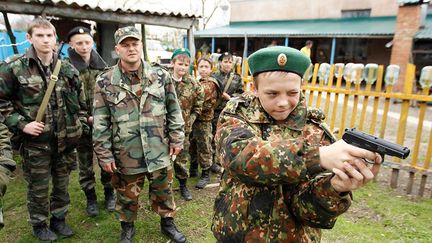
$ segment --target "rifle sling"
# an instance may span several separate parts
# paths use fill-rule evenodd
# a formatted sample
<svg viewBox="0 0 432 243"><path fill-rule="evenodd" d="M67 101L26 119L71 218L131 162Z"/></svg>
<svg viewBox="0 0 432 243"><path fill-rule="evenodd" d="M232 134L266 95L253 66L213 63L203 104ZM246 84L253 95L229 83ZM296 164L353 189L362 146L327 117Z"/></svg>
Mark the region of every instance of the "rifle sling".
<svg viewBox="0 0 432 243"><path fill-rule="evenodd" d="M50 97L58 79L58 75L61 67L61 60L57 60L54 70L51 76L50 77L50 81L40 106L37 113L36 120L34 121L41 122L44 116L45 111L47 107Z"/></svg>

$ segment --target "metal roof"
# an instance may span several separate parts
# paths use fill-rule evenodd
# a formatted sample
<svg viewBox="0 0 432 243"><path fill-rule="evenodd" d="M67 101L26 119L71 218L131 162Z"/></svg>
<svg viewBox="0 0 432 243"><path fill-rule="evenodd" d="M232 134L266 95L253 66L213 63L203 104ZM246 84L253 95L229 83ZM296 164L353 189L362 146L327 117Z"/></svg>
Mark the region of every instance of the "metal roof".
<svg viewBox="0 0 432 243"><path fill-rule="evenodd" d="M407 5L420 4L427 3L430 1L428 0L398 0L398 2L397 0L398 4L404 6L402 5Z"/></svg>
<svg viewBox="0 0 432 243"><path fill-rule="evenodd" d="M246 35L249 37L287 37L291 36L300 37L358 37L381 38L387 38L394 35L396 20L396 16L385 16L383 17L340 18L334 19L320 19L298 20L276 21L233 22L226 26L198 31L194 33L195 37L243 37Z"/></svg>
<svg viewBox="0 0 432 243"><path fill-rule="evenodd" d="M196 0L182 0L180 5L178 0L83 0L0 0L0 11L22 14L29 14L54 16L70 18L95 20L103 22L136 23L140 23L160 25L183 28L190 28L196 18L200 17L200 5L196 4Z"/></svg>

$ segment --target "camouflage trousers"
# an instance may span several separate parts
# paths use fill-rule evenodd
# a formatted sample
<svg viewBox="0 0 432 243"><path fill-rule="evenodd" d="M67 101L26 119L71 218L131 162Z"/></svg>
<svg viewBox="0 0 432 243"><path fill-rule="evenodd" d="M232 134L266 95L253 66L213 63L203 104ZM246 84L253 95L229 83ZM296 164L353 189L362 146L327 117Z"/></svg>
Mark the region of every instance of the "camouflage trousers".
<svg viewBox="0 0 432 243"><path fill-rule="evenodd" d="M51 145L47 144L25 142L21 148L20 152L23 159L22 163L24 176L28 184L27 203L30 224L35 225L43 223L47 220L50 211L52 216L62 219L66 216L70 203L70 199L68 191L69 179L69 173L68 162L72 156L76 156L75 151L58 153L56 145L57 141L52 141ZM49 194L49 181L50 177L52 181L52 188L50 196Z"/></svg>
<svg viewBox="0 0 432 243"><path fill-rule="evenodd" d="M190 153L189 152L190 142L189 137L190 139L190 132L185 132L185 138L184 142L183 149L180 153L176 158L174 162L174 165L175 177L179 179L186 179L189 177L187 164L191 159Z"/></svg>
<svg viewBox="0 0 432 243"><path fill-rule="evenodd" d="M213 158L213 153L212 144L213 138L211 121L196 121L193 126L191 142L190 149L191 158L193 162L190 163L198 163L203 170L209 169L212 164Z"/></svg>
<svg viewBox="0 0 432 243"><path fill-rule="evenodd" d="M175 215L176 205L174 199L172 188L173 176L172 167L164 168L151 173L142 173L134 175L126 175L118 173L114 173L112 177L112 184L116 190L117 195L116 208L116 212L120 221L128 222L132 222L136 220L139 206L138 199L141 191L144 185L145 177L149 180L149 198L151 201L151 208L162 217L174 217Z"/></svg>
<svg viewBox="0 0 432 243"><path fill-rule="evenodd" d="M96 181L95 177L93 157L93 153L92 136L90 135L82 135L79 141L77 148L79 167L79 182L81 187L84 192L86 192L95 188ZM112 188L111 181L111 174L101 169L101 182L104 188Z"/></svg>

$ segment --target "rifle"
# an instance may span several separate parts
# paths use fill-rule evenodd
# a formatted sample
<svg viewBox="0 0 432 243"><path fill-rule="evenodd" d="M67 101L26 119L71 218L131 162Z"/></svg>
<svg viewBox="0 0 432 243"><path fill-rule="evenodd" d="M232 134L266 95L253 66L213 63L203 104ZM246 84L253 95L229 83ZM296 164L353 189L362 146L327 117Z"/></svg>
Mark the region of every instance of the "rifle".
<svg viewBox="0 0 432 243"><path fill-rule="evenodd" d="M384 155L388 155L397 157L403 159L407 158L410 152L410 149L394 143L385 140L369 134L360 131L355 128L347 128L343 134L342 139L349 144L353 145L357 147L365 149L370 151L379 153L384 162ZM366 161L369 163L374 163L372 162Z"/></svg>

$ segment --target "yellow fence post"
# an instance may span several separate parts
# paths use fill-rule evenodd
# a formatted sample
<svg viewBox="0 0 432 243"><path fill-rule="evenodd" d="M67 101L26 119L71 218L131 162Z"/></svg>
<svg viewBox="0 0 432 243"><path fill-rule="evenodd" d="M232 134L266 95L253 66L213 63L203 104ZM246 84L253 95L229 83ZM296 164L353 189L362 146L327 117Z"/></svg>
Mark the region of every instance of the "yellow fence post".
<svg viewBox="0 0 432 243"><path fill-rule="evenodd" d="M375 96L374 99L372 116L371 121L371 125L369 131L370 134L375 134L375 130L378 110L379 100L379 96ZM381 64L378 68L377 76L377 80L375 88L375 91L380 93L382 88L383 76L383 67Z"/></svg>
<svg viewBox="0 0 432 243"><path fill-rule="evenodd" d="M330 125L332 132L335 126L335 122L338 108L339 92L335 92L335 101L333 105L332 114ZM343 73L343 66L338 65L338 68L335 64L335 71L336 69L337 68L339 69L336 71L337 75L336 90L340 90L342 81Z"/></svg>
<svg viewBox="0 0 432 243"><path fill-rule="evenodd" d="M313 87L315 86L318 74L318 70L319 64L315 64L314 66L314 70L312 79L311 86ZM313 101L314 97L314 91L310 90L309 95L309 97L308 106L312 106Z"/></svg>

